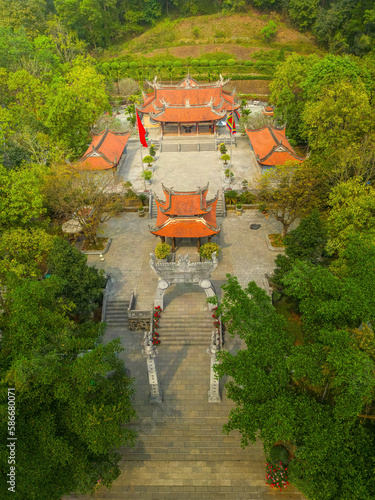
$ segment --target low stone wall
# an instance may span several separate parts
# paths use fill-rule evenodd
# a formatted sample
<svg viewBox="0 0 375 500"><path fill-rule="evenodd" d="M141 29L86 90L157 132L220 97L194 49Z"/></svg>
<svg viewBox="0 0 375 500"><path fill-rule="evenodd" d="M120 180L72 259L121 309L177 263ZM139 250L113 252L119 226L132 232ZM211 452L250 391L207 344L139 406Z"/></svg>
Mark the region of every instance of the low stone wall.
<svg viewBox="0 0 375 500"><path fill-rule="evenodd" d="M134 331L150 331L151 323L151 311L132 311L134 310L128 312L128 320L129 330Z"/></svg>

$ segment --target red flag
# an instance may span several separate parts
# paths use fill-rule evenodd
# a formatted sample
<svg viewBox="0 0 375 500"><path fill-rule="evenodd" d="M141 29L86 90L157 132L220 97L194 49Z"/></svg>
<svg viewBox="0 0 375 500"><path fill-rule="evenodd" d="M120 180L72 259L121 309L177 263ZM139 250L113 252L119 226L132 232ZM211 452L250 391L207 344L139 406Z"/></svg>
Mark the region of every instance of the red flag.
<svg viewBox="0 0 375 500"><path fill-rule="evenodd" d="M141 143L144 147L148 147L145 136L146 136L146 132L144 127L139 116L137 110L136 112L136 116L138 131L139 135L139 139Z"/></svg>

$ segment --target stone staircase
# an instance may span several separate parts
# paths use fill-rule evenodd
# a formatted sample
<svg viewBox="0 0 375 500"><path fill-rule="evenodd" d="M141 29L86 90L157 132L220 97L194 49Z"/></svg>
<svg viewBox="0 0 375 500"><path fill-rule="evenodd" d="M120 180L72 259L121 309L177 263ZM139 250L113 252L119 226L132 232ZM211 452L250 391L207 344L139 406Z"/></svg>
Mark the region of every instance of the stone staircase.
<svg viewBox="0 0 375 500"><path fill-rule="evenodd" d="M121 328L128 328L128 314L129 300L124 299L120 298L109 298L107 302L105 318L108 327Z"/></svg>
<svg viewBox="0 0 375 500"><path fill-rule="evenodd" d="M240 434L235 430L227 436L223 434L222 427L228 420L228 415L234 404L226 397L225 380L221 380L222 403L208 404L207 392L209 388L210 358L205 349L210 345L210 335L198 345L169 344L161 327L160 331L162 342L157 350L156 363L160 385L163 393L162 404L150 404L147 372L144 359L140 353L140 339L132 332L123 332L125 364L135 379L134 405L139 419L128 425L137 431L138 437L134 448L122 448L120 466L121 473L110 489L101 488L92 496L71 494L66 500L75 498L88 499L164 500L274 500L276 493L265 485L265 459L260 441L241 449ZM206 308L204 294L187 285L181 292L181 287L165 292L164 327L176 319L175 313L179 311L180 317L193 333L196 329L193 317L211 317ZM303 500L303 496L292 486L285 491L276 494L284 500ZM230 338L226 347L231 351L239 349L241 340Z"/></svg>
<svg viewBox="0 0 375 500"><path fill-rule="evenodd" d="M159 331L160 339L164 345L199 345L208 347L211 341L211 334L214 329L213 322L212 313L208 311L199 311L192 314L188 312L170 311L167 309L162 312L159 322Z"/></svg>

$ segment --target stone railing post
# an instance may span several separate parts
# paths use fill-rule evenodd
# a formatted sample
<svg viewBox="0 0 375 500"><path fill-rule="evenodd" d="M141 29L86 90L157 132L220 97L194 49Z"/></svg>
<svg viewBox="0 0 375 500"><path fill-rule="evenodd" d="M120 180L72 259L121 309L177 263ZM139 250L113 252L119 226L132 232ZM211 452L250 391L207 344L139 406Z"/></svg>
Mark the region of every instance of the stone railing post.
<svg viewBox="0 0 375 500"><path fill-rule="evenodd" d="M155 360L156 353L156 349L152 342L152 337L151 332L145 332L144 337L144 349L141 351L146 358L148 374L150 389L150 403L162 403L162 395L158 381Z"/></svg>
<svg viewBox="0 0 375 500"><path fill-rule="evenodd" d="M217 353L220 349L220 336L216 329L212 333L210 348L209 346L206 352L211 356L210 375L210 388L208 392L208 403L220 403L221 399L219 389L219 381L213 367L217 364Z"/></svg>

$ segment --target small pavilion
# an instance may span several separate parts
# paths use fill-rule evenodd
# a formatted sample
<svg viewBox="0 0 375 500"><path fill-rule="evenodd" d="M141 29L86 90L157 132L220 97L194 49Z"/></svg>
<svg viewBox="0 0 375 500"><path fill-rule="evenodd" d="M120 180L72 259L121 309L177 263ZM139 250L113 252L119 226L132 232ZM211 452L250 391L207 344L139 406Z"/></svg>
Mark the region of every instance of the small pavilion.
<svg viewBox="0 0 375 500"><path fill-rule="evenodd" d="M222 87L231 80L224 80L220 74L220 81L209 83L200 83L188 74L182 81L177 84L171 85L159 83L155 77L153 82L146 81L153 89L153 93L143 96L144 100L142 105L137 106L137 111L143 115L144 125L148 127L160 124L161 128L161 135L214 134L217 122L224 119L230 111L237 110L241 105L235 101L234 92L225 91Z"/></svg>
<svg viewBox="0 0 375 500"><path fill-rule="evenodd" d="M167 188L163 185L162 187L166 200L162 201L155 196L158 211L155 227L150 227L150 232L155 235L160 237L162 242L165 242L167 237L171 239L172 247L172 252L175 252L177 238L197 238L198 252L201 244L201 239L207 237L208 241L221 231L216 222L216 207L219 194L218 192L212 200L206 200L209 185L203 188L198 188L198 190L193 192L182 192Z"/></svg>
<svg viewBox="0 0 375 500"><path fill-rule="evenodd" d="M291 160L292 161L303 162L306 158L299 157L293 149L285 135L285 128L277 128L268 124L267 126L255 130L246 129L246 132L249 138L258 163L262 171L263 172L277 165L283 165L287 161Z"/></svg>
<svg viewBox="0 0 375 500"><path fill-rule="evenodd" d="M86 170L99 171L108 170L115 172L123 154L126 154L126 146L131 132L121 133L117 133L107 129L98 134L92 132L92 142L83 156L74 167L78 170Z"/></svg>

